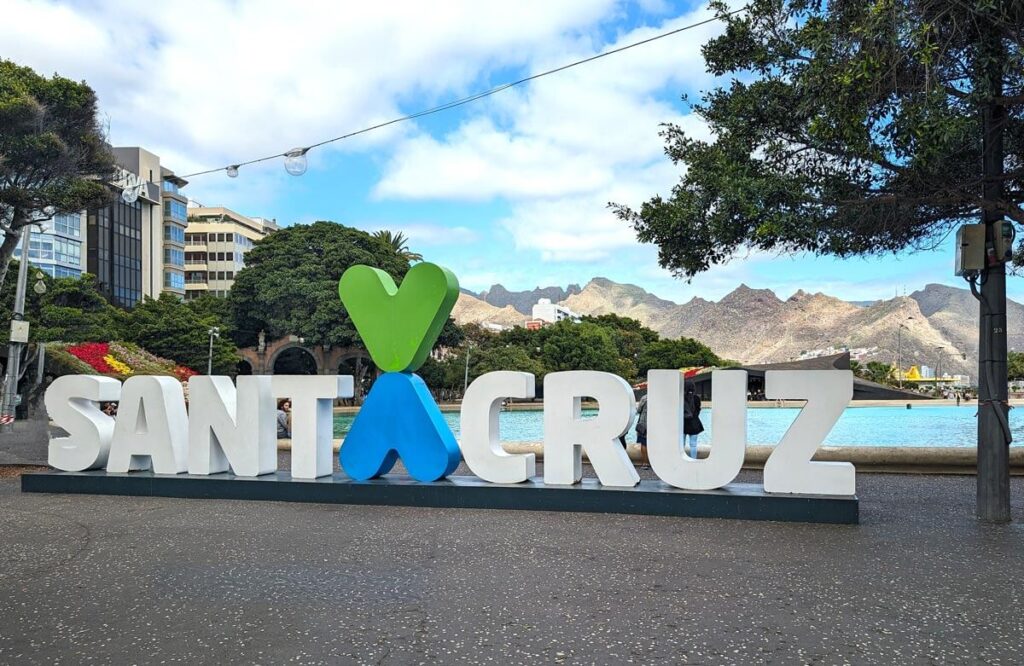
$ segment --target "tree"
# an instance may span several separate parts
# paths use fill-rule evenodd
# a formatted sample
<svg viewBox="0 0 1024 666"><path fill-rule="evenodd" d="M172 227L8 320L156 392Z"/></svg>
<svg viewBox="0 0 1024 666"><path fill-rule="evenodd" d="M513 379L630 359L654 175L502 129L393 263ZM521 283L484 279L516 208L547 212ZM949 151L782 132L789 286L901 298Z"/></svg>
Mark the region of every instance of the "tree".
<svg viewBox="0 0 1024 666"><path fill-rule="evenodd" d="M1024 35L1024 3L999 1L954 3L938 0L821 3L810 0L754 0L746 12L728 16L725 2L713 2L728 29L702 48L710 73L733 76L727 86L710 91L692 110L709 124L714 140L691 137L678 125L668 125L663 133L669 158L687 169L669 198L653 197L637 211L615 205L619 216L633 224L641 241L658 243L660 265L689 278L745 249L807 251L840 256L875 254L931 245L955 223L989 209L1024 224L1024 166L1018 161L1024 147L1024 64L1020 48ZM1010 111L1003 121L1003 132L1013 168L1002 175L983 174L983 112L992 107ZM1001 194L991 199L982 186L988 176L1005 184ZM990 79L989 66L999 69L998 86Z"/></svg>
<svg viewBox="0 0 1024 666"><path fill-rule="evenodd" d="M863 377L868 380L880 384L893 384L895 368L892 365L875 361L870 361L865 365Z"/></svg>
<svg viewBox="0 0 1024 666"><path fill-rule="evenodd" d="M246 256L246 266L238 274L228 298L235 340L241 347L255 344L260 330L265 331L268 341L287 335L295 335L305 338L307 344L331 346L363 346L339 298L338 281L346 269L357 264L369 265L387 272L399 283L409 268L408 261L397 253L388 243L365 232L332 222L320 221L309 225L295 225L281 229L256 243Z"/></svg>
<svg viewBox="0 0 1024 666"><path fill-rule="evenodd" d="M10 262L22 229L49 207L60 213L77 213L83 209L99 207L109 202L112 193L106 184L114 179L115 163L97 119L97 102L95 93L89 86L55 75L49 79L7 60L0 60L0 229L5 233L0 247L0 287L4 283Z"/></svg>
<svg viewBox="0 0 1024 666"><path fill-rule="evenodd" d="M547 372L575 370L592 370L609 372L621 375L626 374L629 368L619 356L611 334L604 328L592 322L575 323L570 320L564 320L541 329L543 340L541 347L540 358Z"/></svg>
<svg viewBox="0 0 1024 666"><path fill-rule="evenodd" d="M623 377L632 382L642 376L637 366L640 357L650 344L658 340L659 336L657 332L642 325L638 320L613 314L583 317L583 321L591 322L607 330L611 335L619 356L622 361Z"/></svg>
<svg viewBox="0 0 1024 666"><path fill-rule="evenodd" d="M373 234L374 237L384 241L400 256L410 262L422 261L423 258L421 254L410 251L408 247L408 237L401 231L393 233L389 230L379 230Z"/></svg>
<svg viewBox="0 0 1024 666"><path fill-rule="evenodd" d="M1020 380L1024 379L1024 353L1009 351L1008 368L1008 373L1009 379L1016 380Z"/></svg>
<svg viewBox="0 0 1024 666"><path fill-rule="evenodd" d="M206 371L209 351L209 331L212 326L223 326L222 319L208 315L202 316L171 294L164 293L157 299L147 298L130 311L125 328L125 339L142 347L151 353L170 360L198 371ZM233 341L226 335L222 335L213 342L213 373L226 374L234 372L238 361L237 350Z"/></svg>
<svg viewBox="0 0 1024 666"><path fill-rule="evenodd" d="M105 342L121 339L127 314L122 310L110 304L98 289L95 277L85 273L80 279L66 278L53 279L40 270L30 270L29 288L26 297L26 319L31 322L30 337L31 342ZM16 286L13 281L0 287L0 308L8 312L13 308L14 294ZM45 293L39 295L31 286L41 280L46 287ZM0 340L7 342L9 329L0 329ZM10 265L16 270L20 262L13 260Z"/></svg>
<svg viewBox="0 0 1024 666"><path fill-rule="evenodd" d="M881 0L875 1L755 0L734 14L722 0L711 3L727 26L724 34L702 47L709 72L730 78L729 83L710 92L692 108L710 126L711 141L687 136L680 126L668 125L663 132L668 156L686 171L668 198L653 197L637 210L613 204L616 213L635 227L639 240L658 244L660 265L687 279L746 250L805 251L842 257L932 247L960 221L980 217L989 244L999 235L1003 216L1024 225L1024 29L1024 3L1016 1ZM1005 266L990 262L970 283L981 303L978 442L978 516L1004 522L1010 518L1006 376Z"/></svg>
<svg viewBox="0 0 1024 666"><path fill-rule="evenodd" d="M637 365L641 376L645 377L647 372L652 369L664 369L719 366L723 365L723 361L707 346L695 340L688 338L682 338L675 340L660 340L653 342L640 354Z"/></svg>

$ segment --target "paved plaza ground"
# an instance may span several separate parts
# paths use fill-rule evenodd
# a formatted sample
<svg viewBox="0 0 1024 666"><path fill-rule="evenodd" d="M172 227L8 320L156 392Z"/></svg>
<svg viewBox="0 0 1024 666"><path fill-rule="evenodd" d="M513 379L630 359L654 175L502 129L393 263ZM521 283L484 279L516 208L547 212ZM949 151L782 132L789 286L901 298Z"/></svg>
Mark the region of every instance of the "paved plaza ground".
<svg viewBox="0 0 1024 666"><path fill-rule="evenodd" d="M862 525L836 526L608 515L21 494L17 480L0 478L0 663L165 663L760 663L797 664L1024 663L1024 522L998 526L978 524L973 517L974 477L858 475ZM1024 521L1024 479L1013 480L1014 516Z"/></svg>

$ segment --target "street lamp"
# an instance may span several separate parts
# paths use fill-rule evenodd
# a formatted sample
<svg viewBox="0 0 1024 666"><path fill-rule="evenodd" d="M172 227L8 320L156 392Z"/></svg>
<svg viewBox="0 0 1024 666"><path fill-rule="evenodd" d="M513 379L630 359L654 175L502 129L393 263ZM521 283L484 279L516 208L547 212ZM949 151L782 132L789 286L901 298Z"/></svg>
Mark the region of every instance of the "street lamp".
<svg viewBox="0 0 1024 666"><path fill-rule="evenodd" d="M21 253L15 299L14 308L12 313L7 364L0 404L0 432L13 432L20 373L21 354L24 346L28 343L29 330L28 323L24 321L24 314L28 277L31 229L33 225L53 218L56 211L52 205L44 208L41 215L35 216L32 222L21 228Z"/></svg>
<svg viewBox="0 0 1024 666"><path fill-rule="evenodd" d="M214 338L220 338L220 327L214 326L208 330L209 338L208 367L207 375L212 375L213 347Z"/></svg>
<svg viewBox="0 0 1024 666"><path fill-rule="evenodd" d="M898 327L898 350L897 371L899 388L903 388L902 383L903 379L902 362L902 330L906 328L909 332L909 327L902 323L900 323ZM907 317L907 320L912 320L914 317Z"/></svg>
<svg viewBox="0 0 1024 666"><path fill-rule="evenodd" d="M468 388L468 374L469 368L470 352L473 347L472 345L467 345L466 354L465 370L464 381L464 386L463 399Z"/></svg>
<svg viewBox="0 0 1024 666"><path fill-rule="evenodd" d="M939 380L942 378L941 371L941 367L942 357L944 353L944 346L938 346L935 348L937 353L936 374L936 388L939 384Z"/></svg>

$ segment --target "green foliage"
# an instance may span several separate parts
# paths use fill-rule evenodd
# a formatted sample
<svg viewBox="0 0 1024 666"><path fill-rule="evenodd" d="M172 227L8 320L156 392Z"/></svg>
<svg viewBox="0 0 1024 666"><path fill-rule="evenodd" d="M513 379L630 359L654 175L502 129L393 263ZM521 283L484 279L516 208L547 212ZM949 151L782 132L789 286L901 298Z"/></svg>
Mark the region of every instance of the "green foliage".
<svg viewBox="0 0 1024 666"><path fill-rule="evenodd" d="M254 345L261 330L265 330L268 341L288 335L302 336L309 345L342 346L363 346L338 296L338 281L346 269L356 264L365 264L388 272L398 284L409 268L408 260L397 253L391 245L362 231L331 222L321 221L313 224L286 227L260 240L246 256L246 267L239 272L228 298L236 343L242 346Z"/></svg>
<svg viewBox="0 0 1024 666"><path fill-rule="evenodd" d="M0 230L7 232L0 249L0 286L4 283L9 263L16 245L19 231L46 207L53 206L58 213L72 213L106 204L111 199L111 190L104 184L114 178L115 164L97 118L97 100L94 92L88 85L55 75L47 78L7 60L0 60Z"/></svg>
<svg viewBox="0 0 1024 666"><path fill-rule="evenodd" d="M707 346L695 340L687 338L682 338L675 340L658 340L648 345L640 355L638 361L638 367L642 377L651 369L664 369L715 366L724 366L723 361Z"/></svg>
<svg viewBox="0 0 1024 666"><path fill-rule="evenodd" d="M658 244L660 265L687 279L746 250L809 252L838 256L867 255L931 246L955 224L988 209L1024 224L1024 169L1020 168L1024 145L1024 59L1022 53L1024 2L953 2L939 0L824 3L810 0L753 0L746 10L728 17L728 3L718 0L711 3L727 26L725 32L702 47L708 70L728 82L704 95L692 110L709 125L711 139L697 138L675 124L665 127L666 153L685 173L668 198L655 196L636 210L613 204L618 217L633 224L640 241ZM1007 170L999 197L983 191L983 115L1007 111L1003 131Z"/></svg>
<svg viewBox="0 0 1024 666"><path fill-rule="evenodd" d="M1020 380L1024 379L1024 353L1011 351L1008 354L1008 378L1011 380Z"/></svg>
<svg viewBox="0 0 1024 666"><path fill-rule="evenodd" d="M157 299L148 298L132 310L125 329L125 339L142 347L153 354L169 359L198 371L206 372L209 350L209 331L212 326L221 326L221 320L211 313L202 315L172 295L164 293ZM227 374L234 372L238 359L237 350L233 341L226 335L222 335L213 342L213 373Z"/></svg>
<svg viewBox="0 0 1024 666"><path fill-rule="evenodd" d="M550 372L573 370L597 370L617 374L632 383L643 380L649 368L678 368L694 366L726 366L732 364L719 358L704 345L692 339L660 340L658 334L635 320L614 315L603 315L596 317L586 317L579 324L567 320L535 330L517 327L494 334L474 325L461 327L465 340L462 346L440 360L429 359L418 373L430 388L447 396L461 394L465 380L467 349L469 356L469 382L488 372L502 370L517 370L535 374L539 393L545 375Z"/></svg>
<svg viewBox="0 0 1024 666"><path fill-rule="evenodd" d="M378 230L371 235L376 238L380 239L386 243L400 256L409 262L415 262L422 261L423 258L421 254L410 251L408 247L408 239L402 231L392 233L390 230Z"/></svg>
<svg viewBox="0 0 1024 666"><path fill-rule="evenodd" d="M44 273L30 266L25 312L25 317L30 323L30 342L64 341L69 342L104 342L121 337L128 314L110 304L98 290L94 276L86 274L80 279L64 278L52 279ZM0 308L4 312L12 312L17 280L12 279L0 287ZM41 295L36 293L33 287L40 280L46 287L46 292ZM3 326L0 330L0 340L6 342L9 336L9 330ZM11 265L16 274L19 262L13 260Z"/></svg>

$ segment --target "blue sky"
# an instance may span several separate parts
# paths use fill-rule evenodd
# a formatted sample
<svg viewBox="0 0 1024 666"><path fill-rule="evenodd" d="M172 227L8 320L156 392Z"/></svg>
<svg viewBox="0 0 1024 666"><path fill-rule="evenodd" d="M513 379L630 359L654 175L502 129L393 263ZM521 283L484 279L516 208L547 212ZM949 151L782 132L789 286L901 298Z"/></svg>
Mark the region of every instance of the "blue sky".
<svg viewBox="0 0 1024 666"><path fill-rule="evenodd" d="M721 27L709 25L519 87L470 105L311 151L309 172L298 178L286 175L279 160L243 168L237 180L218 173L195 178L185 192L204 205L220 205L287 224L329 219L362 228L404 230L427 259L453 268L464 286L478 291L497 281L512 289L585 282L595 275L635 284L680 303L694 296L717 299L740 284L773 289L783 298L802 288L856 300L885 298L935 282L964 286L952 273L952 238L934 252L849 260L751 254L685 283L657 267L656 248L637 244L631 230L605 209L609 200L636 206L655 193L667 193L680 174L662 154L658 123L674 121L696 136L707 136L706 128L681 104L680 94L696 95L714 84L703 68L699 47ZM349 3L313 3L193 1L144 6L115 2L61 3L9 0L0 32L3 56L38 69L88 81L96 89L115 145L141 145L160 155L165 165L182 174L239 162L313 143L704 19L708 15L700 2L574 0L483 3L468 0L359 6ZM1011 297L1024 297L1017 280L1009 280Z"/></svg>

